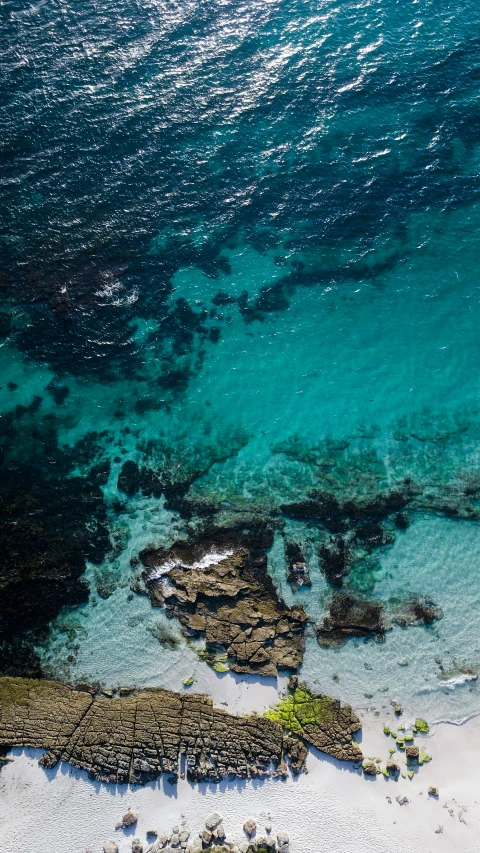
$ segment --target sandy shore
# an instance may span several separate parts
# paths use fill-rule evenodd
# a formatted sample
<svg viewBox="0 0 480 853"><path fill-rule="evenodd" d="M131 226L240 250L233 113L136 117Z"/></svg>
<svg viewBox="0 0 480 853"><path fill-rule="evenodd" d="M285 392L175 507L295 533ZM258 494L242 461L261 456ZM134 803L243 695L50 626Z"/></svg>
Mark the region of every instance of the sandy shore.
<svg viewBox="0 0 480 853"><path fill-rule="evenodd" d="M275 830L288 831L292 853L320 853L325 850L347 853L367 850L371 853L452 853L478 853L480 832L480 771L476 757L480 752L480 716L462 725L441 724L423 741L433 760L417 770L413 779L386 780L382 775L368 781L360 772L313 752L308 758L308 773L294 779L257 782L226 782L219 785L193 785L181 779L175 788L164 780L141 789L98 784L64 764L48 772L37 765L38 752L14 750L13 759L0 773L0 849L26 853L36 850L51 853L101 853L105 839L115 838L122 853L130 850L133 833L145 840L147 829L170 830L184 818L191 831L197 833L211 810L221 811L229 839L243 839L242 826L246 817L255 816L261 826L270 816ZM386 758L391 741L383 735L381 719L369 713L363 716L362 748L365 755ZM140 814L135 833L115 831L115 826L127 807L132 807ZM429 785L439 786L439 800L427 795ZM409 800L400 806L397 797Z"/></svg>

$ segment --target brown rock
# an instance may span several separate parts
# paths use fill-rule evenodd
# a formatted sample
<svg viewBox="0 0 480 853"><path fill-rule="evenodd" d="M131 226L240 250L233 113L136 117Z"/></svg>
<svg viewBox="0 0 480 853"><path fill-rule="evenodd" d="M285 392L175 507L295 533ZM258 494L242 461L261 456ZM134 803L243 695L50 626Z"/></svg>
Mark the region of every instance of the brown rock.
<svg viewBox="0 0 480 853"><path fill-rule="evenodd" d="M140 555L145 567L144 578L152 603L158 603L159 597L164 601L168 615L177 617L189 636L205 635L207 650L221 647L226 651L232 671L277 676L279 669L297 669L303 660L306 616L302 608L297 606L290 608L281 601L267 572L267 557L265 549L257 544L254 536L231 529L215 528L210 537L189 543L179 541L169 549L146 550ZM159 577L159 567L165 567L166 571Z"/></svg>
<svg viewBox="0 0 480 853"><path fill-rule="evenodd" d="M414 745L406 746L405 753L408 760L413 762L418 761L419 755L419 747Z"/></svg>
<svg viewBox="0 0 480 853"><path fill-rule="evenodd" d="M121 825L126 828L127 828L136 824L138 819L138 815L131 810L128 810L123 816Z"/></svg>
<svg viewBox="0 0 480 853"><path fill-rule="evenodd" d="M217 781L230 776L244 778L282 775L285 771L285 757L289 758L293 769L298 772L303 765L307 751L303 741L284 730L277 720L258 716L236 716L214 706L210 698L193 694L179 694L159 689L140 690L123 697L110 698L47 680L0 678L0 747L28 747L45 749L49 767L60 759L87 771L91 777L105 782L143 784L165 773L175 783L181 755L186 758L187 778L193 781ZM302 734L302 739L339 758L351 760L353 753L351 734L360 724L349 709L334 700L328 700L328 725L313 725L307 721ZM123 817L122 826L133 826L137 816L130 809Z"/></svg>
<svg viewBox="0 0 480 853"><path fill-rule="evenodd" d="M244 831L248 837L251 837L254 833L256 829L256 822L254 819L250 818L244 823L243 827Z"/></svg>
<svg viewBox="0 0 480 853"><path fill-rule="evenodd" d="M434 786L430 786L428 789L428 795L431 796L438 798L439 794L439 790L438 787Z"/></svg>

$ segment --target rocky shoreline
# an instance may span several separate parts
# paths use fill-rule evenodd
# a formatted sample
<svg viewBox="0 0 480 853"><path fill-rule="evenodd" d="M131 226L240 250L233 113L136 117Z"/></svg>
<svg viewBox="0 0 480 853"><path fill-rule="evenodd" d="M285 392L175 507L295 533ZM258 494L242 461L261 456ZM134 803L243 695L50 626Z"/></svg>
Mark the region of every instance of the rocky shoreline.
<svg viewBox="0 0 480 853"><path fill-rule="evenodd" d="M160 689L131 690L127 688L99 692L89 685L70 686L52 681L4 677L0 679L0 748L30 747L46 749L39 763L52 769L60 760L87 771L92 778L105 782L142 784L166 774L170 783L175 784L180 776L193 781L217 781L229 777L245 778L287 776L289 767L296 774L303 770L309 744L340 760L357 761L362 759L362 752L352 736L362 725L350 707L328 697L312 694L295 686L290 693L294 713L264 716L252 715L238 716L214 707L212 700L203 695L179 694Z"/></svg>

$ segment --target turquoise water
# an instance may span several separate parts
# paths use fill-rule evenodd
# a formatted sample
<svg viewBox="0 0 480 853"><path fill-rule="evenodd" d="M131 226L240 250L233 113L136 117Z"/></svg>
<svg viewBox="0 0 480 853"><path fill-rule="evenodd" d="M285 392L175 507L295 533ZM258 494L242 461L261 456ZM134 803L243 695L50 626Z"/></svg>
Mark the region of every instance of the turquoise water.
<svg viewBox="0 0 480 853"><path fill-rule="evenodd" d="M318 488L340 499L364 500L412 481L422 494L408 509L410 527L359 561L346 580L347 587L383 601L405 593L432 596L445 615L434 627L393 628L382 645L352 641L339 650L320 649L312 632L332 595L315 557L319 529L284 513L285 527L307 544L312 590L290 591L278 536L268 566L284 599L301 602L312 620L303 670L306 679L358 704L396 698L427 716L459 718L479 710L476 682L446 688L438 678L441 670L455 674L480 665L478 572L480 468L479 295L480 223L478 68L479 12L474 2L358 3L171 3L124 0L114 5L25 4L12 0L3 6L2 95L2 216L0 264L0 406L4 492L14 480L28 495L34 466L41 494L56 494L74 475L87 481L92 464L111 463L101 487L109 544L95 557L82 553L91 599L52 615L51 628L33 637L45 673L71 678L169 686L206 670L161 611L152 611L147 598L131 593L132 561L149 544L167 545L186 532L186 520L157 494L128 497L116 485L125 460L148 466L190 500L216 505L222 522L244 513L275 513ZM179 639L175 648L161 647L154 633L160 623ZM61 523L70 542L71 516L62 510ZM36 550L39 539L27 539L14 548ZM87 501L82 530L92 527Z"/></svg>

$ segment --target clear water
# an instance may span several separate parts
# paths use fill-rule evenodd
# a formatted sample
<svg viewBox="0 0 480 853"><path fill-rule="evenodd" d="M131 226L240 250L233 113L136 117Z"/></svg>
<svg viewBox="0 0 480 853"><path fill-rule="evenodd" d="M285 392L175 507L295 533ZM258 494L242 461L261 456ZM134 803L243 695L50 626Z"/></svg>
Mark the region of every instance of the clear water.
<svg viewBox="0 0 480 853"><path fill-rule="evenodd" d="M182 519L164 509L163 499L127 499L115 485L126 458L182 472L201 471L188 495L217 501L227 511L275 508L320 485L340 496L359 496L394 486L407 475L433 495L455 501L479 475L480 404L478 363L480 221L478 68L479 12L475 2L322 2L149 2L24 4L11 0L2 6L1 94L3 211L0 235L0 414L41 396L35 452L25 436L32 427L20 418L11 455L36 455L46 417L54 427L59 447L72 447L96 430L100 456L112 463L104 500L110 508L109 525L116 547L104 566L115 590L104 600L95 593L95 567L88 565L91 602L61 613L40 650L46 672L117 683L180 685L193 671L207 690L211 673L184 644L171 650L161 647L150 629L166 619L141 596L129 597L132 559L145 544L167 544L184 532ZM324 650L309 636L303 672L307 680L358 704L395 698L426 716L461 718L479 709L475 682L448 689L439 683L439 657L446 671L479 666L478 523L447 517L429 508L417 513L392 547L377 552L369 593L385 600L404 591L433 596L445 617L432 628L393 629L383 644L351 642L339 650ZM312 589L295 594L314 621L321 617L329 594L311 550ZM278 542L268 561L280 593L292 602ZM46 387L53 381L69 390L60 405ZM86 473L80 454L70 473ZM297 458L281 453L295 441Z"/></svg>

